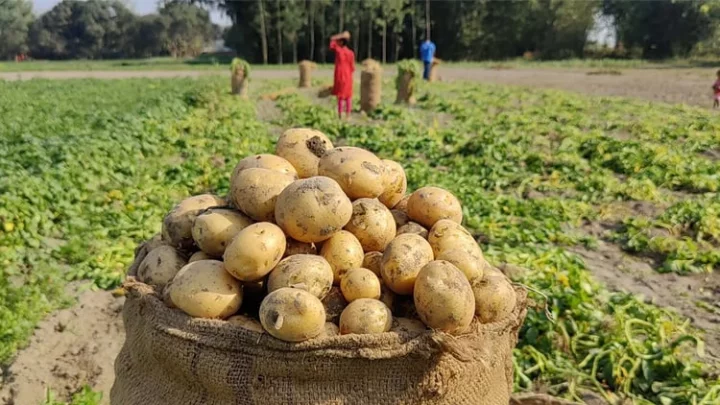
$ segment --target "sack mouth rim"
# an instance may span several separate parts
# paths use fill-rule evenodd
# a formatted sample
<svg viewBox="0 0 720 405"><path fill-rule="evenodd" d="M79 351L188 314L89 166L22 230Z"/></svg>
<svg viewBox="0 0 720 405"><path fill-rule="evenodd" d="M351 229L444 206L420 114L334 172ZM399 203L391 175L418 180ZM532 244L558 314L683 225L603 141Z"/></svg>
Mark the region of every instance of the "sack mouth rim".
<svg viewBox="0 0 720 405"><path fill-rule="evenodd" d="M489 337L504 338L502 335L516 336L527 314L527 290L518 286L514 286L517 296L517 303L511 315L500 321L489 324L482 324L475 317L469 330L463 334L453 335L440 331L430 329L418 335L392 331L379 334L360 335L354 334L316 338L301 342L286 342L273 337L267 333L261 333L231 324L225 320L193 318L180 310L167 307L153 287L130 278L122 285L127 293L127 300L137 300L141 306L141 314L152 326L158 332L218 349L254 354L262 356L274 352L278 355L322 356L350 358L379 359L387 359L410 355L418 355L429 357L437 354L448 353L460 360L471 360L476 357L473 352L482 351L482 342Z"/></svg>

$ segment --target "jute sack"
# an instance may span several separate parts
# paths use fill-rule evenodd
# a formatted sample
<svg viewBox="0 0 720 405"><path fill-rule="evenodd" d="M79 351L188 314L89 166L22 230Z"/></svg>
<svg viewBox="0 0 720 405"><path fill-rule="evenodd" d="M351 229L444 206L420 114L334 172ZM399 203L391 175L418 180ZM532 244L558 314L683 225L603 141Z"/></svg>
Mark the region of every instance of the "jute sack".
<svg viewBox="0 0 720 405"><path fill-rule="evenodd" d="M412 105L416 104L416 100L414 94L415 76L410 72L405 72L398 78L396 103L398 104L402 103Z"/></svg>
<svg viewBox="0 0 720 405"><path fill-rule="evenodd" d="M439 71L439 66L438 66L441 62L441 60L437 58L433 58L430 69L428 80L430 82L435 82L440 80Z"/></svg>
<svg viewBox="0 0 720 405"><path fill-rule="evenodd" d="M312 71L318 66L314 62L306 60L302 60L298 65L299 69L299 83L298 87L303 88L307 88L311 87L312 77Z"/></svg>
<svg viewBox="0 0 720 405"><path fill-rule="evenodd" d="M518 303L512 315L503 321L486 325L474 323L469 333L456 336L430 331L416 337L391 332L378 335L349 335L315 339L300 343L289 343L218 320L193 319L180 311L166 307L150 286L129 280L125 285L127 299L123 311L126 341L115 363L116 379L109 398L113 405L222 405L227 404L252 405L377 405L384 404L505 405L509 403L513 380L512 351L517 342L517 334L526 314L526 293L518 288Z"/></svg>
<svg viewBox="0 0 720 405"><path fill-rule="evenodd" d="M362 62L361 81L361 98L360 102L361 106L361 111L368 113L375 110L380 104L382 93L382 80L383 74L381 65L376 61L371 59L367 59Z"/></svg>
<svg viewBox="0 0 720 405"><path fill-rule="evenodd" d="M231 72L231 88L232 94L241 96L242 98L247 97L247 79L243 69L237 69Z"/></svg>

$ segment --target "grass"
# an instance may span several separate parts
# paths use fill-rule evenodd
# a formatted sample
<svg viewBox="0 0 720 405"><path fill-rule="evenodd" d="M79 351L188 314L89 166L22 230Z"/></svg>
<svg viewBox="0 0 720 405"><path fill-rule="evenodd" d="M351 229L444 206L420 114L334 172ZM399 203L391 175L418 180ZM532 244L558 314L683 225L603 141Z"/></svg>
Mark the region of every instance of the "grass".
<svg viewBox="0 0 720 405"><path fill-rule="evenodd" d="M632 224L641 231L668 222L676 239L690 238L699 243L717 244L717 189L712 187L720 168L702 153L718 146L720 125L710 112L695 108L648 104L639 101L587 97L565 93L462 83L420 85L417 108L392 106L392 80L384 81L384 106L369 117L338 122L330 102L318 101L297 93L280 96L271 123L256 119L256 97L244 102L227 96L225 79L209 78L198 80L145 80L0 83L0 113L0 226L0 362L7 363L28 338L36 322L48 312L67 303L62 290L68 280L87 279L106 289L117 285L131 259L134 245L158 232L162 216L179 198L205 192L225 193L232 165L245 155L272 151L271 127L308 126L323 130L339 144L362 146L404 164L411 189L431 183L451 190L463 201L466 226L477 236L489 261L514 263L530 270L517 280L544 292L556 322L549 322L541 308L531 308L515 354L515 390L543 389L576 401L584 390L594 391L609 400L628 399L642 405L654 403L709 405L720 401L720 381L712 368L697 357L702 354L701 334L674 312L649 305L628 294L611 292L593 280L585 262L569 250L573 246L593 246L593 238L574 231L585 221L597 220L606 204L636 200L666 208L643 223ZM651 243L629 245L620 227L618 239L628 251L657 255ZM717 263L692 255L690 271L717 271ZM295 85L290 81L272 81L252 88L256 95ZM92 405L98 400L86 389L71 404ZM693 253L686 245L675 244L675 252ZM631 225L634 212L618 220Z"/></svg>

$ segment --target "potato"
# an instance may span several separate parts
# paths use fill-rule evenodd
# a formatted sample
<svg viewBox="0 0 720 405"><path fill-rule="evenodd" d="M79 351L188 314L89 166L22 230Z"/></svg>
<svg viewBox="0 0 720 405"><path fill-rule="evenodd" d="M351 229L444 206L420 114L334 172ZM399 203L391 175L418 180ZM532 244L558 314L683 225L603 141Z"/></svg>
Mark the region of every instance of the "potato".
<svg viewBox="0 0 720 405"><path fill-rule="evenodd" d="M169 296L172 303L190 316L202 318L226 318L236 313L242 304L243 292L241 285L225 270L222 262L214 260L201 260L186 265L178 273L169 286Z"/></svg>
<svg viewBox="0 0 720 405"><path fill-rule="evenodd" d="M360 243L354 235L347 231L339 231L323 244L319 255L325 258L332 268L334 276L334 284L339 284L342 276L350 269L361 267L364 257L363 249Z"/></svg>
<svg viewBox="0 0 720 405"><path fill-rule="evenodd" d="M427 241L418 235L412 234L403 234L395 238L388 246L383 255L381 272L384 283L395 293L403 295L407 295L412 294L416 278L421 268L434 259L432 249Z"/></svg>
<svg viewBox="0 0 720 405"><path fill-rule="evenodd" d="M468 327L472 321L475 311L475 300L471 285L462 272L453 265L447 261L435 260L423 267L417 277L414 292L414 301L417 312L424 324L433 329L438 329L448 333L459 332Z"/></svg>
<svg viewBox="0 0 720 405"><path fill-rule="evenodd" d="M390 211L392 215L396 225L397 228L401 227L409 222L410 220L406 212L394 209Z"/></svg>
<svg viewBox="0 0 720 405"><path fill-rule="evenodd" d="M301 242L311 243L324 241L343 228L350 220L353 208L351 202L336 182L328 177L313 177L313 178L295 181L280 194L277 200L275 210L275 218L277 223L290 237Z"/></svg>
<svg viewBox="0 0 720 405"><path fill-rule="evenodd" d="M324 331L326 315L321 301L315 296L305 290L290 288L281 288L268 294L260 306L260 321L264 329L270 334L278 339L290 342L301 342L316 337Z"/></svg>
<svg viewBox="0 0 720 405"><path fill-rule="evenodd" d="M287 257L298 254L306 254L317 255L317 246L313 243L300 242L288 237L286 238L287 242L284 257Z"/></svg>
<svg viewBox="0 0 720 405"><path fill-rule="evenodd" d="M354 234L361 244L365 252L376 251L384 251L386 247L395 236L396 232L396 227L395 222L391 213L385 206L375 199L362 198L353 202L353 213L351 219L344 229Z"/></svg>
<svg viewBox="0 0 720 405"><path fill-rule="evenodd" d="M234 315L227 319L230 324L236 326L259 333L265 333L265 332L260 322L250 317L243 315Z"/></svg>
<svg viewBox="0 0 720 405"><path fill-rule="evenodd" d="M295 128L286 130L279 138L276 145L276 154L290 162L297 172L299 178L307 178L317 176L318 172L318 165L320 158L324 155L326 151L333 148L333 144L327 136L321 132L312 129L302 128Z"/></svg>
<svg viewBox="0 0 720 405"><path fill-rule="evenodd" d="M416 336L421 334L427 331L427 327L421 321L409 318L395 317L390 331L398 333L412 336Z"/></svg>
<svg viewBox="0 0 720 405"><path fill-rule="evenodd" d="M385 304L378 300L366 298L360 298L349 304L342 313L340 317L339 329L341 335L350 334L372 334L383 333L389 331L391 327L393 318L390 310Z"/></svg>
<svg viewBox="0 0 720 405"><path fill-rule="evenodd" d="M385 168L386 178L386 184L382 193L377 199L388 208L392 208L402 200L407 190L407 180L404 170L400 164L391 160L382 160Z"/></svg>
<svg viewBox="0 0 720 405"><path fill-rule="evenodd" d="M320 299L324 298L330 290L333 284L334 275L330 264L321 256L301 254L291 256L280 261L276 267L272 270L268 278L268 293L278 289L288 287L304 289Z"/></svg>
<svg viewBox="0 0 720 405"><path fill-rule="evenodd" d="M187 264L186 260L177 250L170 246L164 245L151 250L146 256L138 268L137 274L137 278L144 283L155 286L161 289L172 280L180 269Z"/></svg>
<svg viewBox="0 0 720 405"><path fill-rule="evenodd" d="M318 336L321 337L331 337L338 336L340 335L339 331L339 327L335 324L331 322L326 322L324 328L323 332Z"/></svg>
<svg viewBox="0 0 720 405"><path fill-rule="evenodd" d="M397 235L404 234L415 234L427 239L428 235L428 230L419 224L415 222L410 221L405 224L397 229Z"/></svg>
<svg viewBox="0 0 720 405"><path fill-rule="evenodd" d="M362 268L355 268L347 271L342 277L340 283L341 290L346 301L350 303L361 298L366 298L379 299L381 295L381 284L378 276L368 269Z"/></svg>
<svg viewBox="0 0 720 405"><path fill-rule="evenodd" d="M472 290L474 294L475 306L475 312L482 323L491 323L499 321L510 315L515 307L517 298L515 291L508 279L501 272L489 270L481 279L476 281L472 286Z"/></svg>
<svg viewBox="0 0 720 405"><path fill-rule="evenodd" d="M436 260L443 260L452 264L460 270L466 277L471 284L476 280L482 279L485 265L484 259L480 258L464 249L450 249L441 252L440 254L436 256Z"/></svg>
<svg viewBox="0 0 720 405"><path fill-rule="evenodd" d="M140 265L150 251L154 250L156 248L164 245L161 234L155 234L152 238L148 240L143 242L135 248L134 253L134 259L127 271L127 276L137 276L137 271Z"/></svg>
<svg viewBox="0 0 720 405"><path fill-rule="evenodd" d="M250 168L242 171L237 175L234 181L230 186L229 197L234 206L251 218L257 221L274 221L276 201L281 192L294 181L293 177L276 171L260 168Z"/></svg>
<svg viewBox="0 0 720 405"><path fill-rule="evenodd" d="M228 208L211 208L196 217L192 230L192 235L195 242L198 247L212 257L221 257L230 241L243 229L253 223L252 220L241 213Z"/></svg>
<svg viewBox="0 0 720 405"><path fill-rule="evenodd" d="M278 264L282 257L286 246L286 239L284 233L277 225L266 222L260 222L247 227L238 233L227 248L223 256L226 270L238 280L247 282L260 280L266 275Z"/></svg>
<svg viewBox="0 0 720 405"><path fill-rule="evenodd" d="M332 288L322 301L324 307L326 312L326 321L335 323L339 322L339 318L342 312L348 304L343 295L339 287L332 287Z"/></svg>
<svg viewBox="0 0 720 405"><path fill-rule="evenodd" d="M408 216L414 221L430 229L437 221L443 219L448 219L460 224L463 217L461 204L457 198L447 190L436 187L424 187L414 192L408 200L407 209Z"/></svg>
<svg viewBox="0 0 720 405"><path fill-rule="evenodd" d="M191 255L188 261L188 263L190 263L201 260L215 260L215 257L211 256L206 253L202 251L197 251Z"/></svg>
<svg viewBox="0 0 720 405"><path fill-rule="evenodd" d="M393 207L391 208L394 210L400 211L406 213L407 213L407 206L409 199L412 194L407 194Z"/></svg>
<svg viewBox="0 0 720 405"><path fill-rule="evenodd" d="M295 179L299 178L296 170L290 162L283 158L272 154L259 154L246 157L239 161L235 167L231 176L230 184L233 184L237 174L243 170L251 168L260 168L272 170L291 176Z"/></svg>
<svg viewBox="0 0 720 405"><path fill-rule="evenodd" d="M384 165L380 159L372 153L364 149L353 147L341 147L328 150L320 160L318 166L318 175L330 177L336 181L348 197L352 200L360 198L375 198L381 195L384 189L385 181L385 170Z"/></svg>
<svg viewBox="0 0 720 405"><path fill-rule="evenodd" d="M428 235L428 240L436 256L447 250L464 249L474 256L478 258L483 258L482 251L472 235L462 225L450 220L440 220L432 227Z"/></svg>
<svg viewBox="0 0 720 405"><path fill-rule="evenodd" d="M226 203L222 198L209 194L203 194L185 199L173 208L171 212L166 215L162 224L162 238L168 244L178 249L184 250L188 250L193 247L192 228L195 218L205 210L212 207L224 206Z"/></svg>
<svg viewBox="0 0 720 405"><path fill-rule="evenodd" d="M379 277L381 277L381 268L383 252L367 252L364 257L363 262L361 267L371 270L374 273Z"/></svg>

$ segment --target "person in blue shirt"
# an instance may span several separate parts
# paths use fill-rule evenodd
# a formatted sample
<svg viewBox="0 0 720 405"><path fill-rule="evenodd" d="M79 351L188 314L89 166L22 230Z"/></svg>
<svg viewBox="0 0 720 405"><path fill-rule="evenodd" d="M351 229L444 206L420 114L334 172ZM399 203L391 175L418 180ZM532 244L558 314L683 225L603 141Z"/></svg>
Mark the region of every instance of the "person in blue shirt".
<svg viewBox="0 0 720 405"><path fill-rule="evenodd" d="M435 44L428 38L421 44L420 49L420 57L424 65L423 78L429 81L430 71L436 48Z"/></svg>

